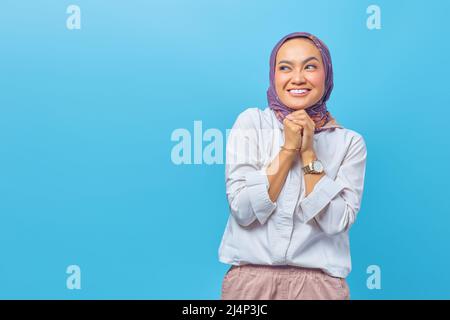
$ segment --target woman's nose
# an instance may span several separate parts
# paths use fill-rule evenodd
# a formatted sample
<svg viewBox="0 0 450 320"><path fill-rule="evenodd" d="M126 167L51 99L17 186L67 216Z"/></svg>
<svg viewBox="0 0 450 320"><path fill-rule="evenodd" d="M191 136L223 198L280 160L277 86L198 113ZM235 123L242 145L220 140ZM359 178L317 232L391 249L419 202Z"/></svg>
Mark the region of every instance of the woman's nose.
<svg viewBox="0 0 450 320"><path fill-rule="evenodd" d="M302 71L295 71L293 75L292 80L295 83L302 83L306 80L305 79L304 75Z"/></svg>

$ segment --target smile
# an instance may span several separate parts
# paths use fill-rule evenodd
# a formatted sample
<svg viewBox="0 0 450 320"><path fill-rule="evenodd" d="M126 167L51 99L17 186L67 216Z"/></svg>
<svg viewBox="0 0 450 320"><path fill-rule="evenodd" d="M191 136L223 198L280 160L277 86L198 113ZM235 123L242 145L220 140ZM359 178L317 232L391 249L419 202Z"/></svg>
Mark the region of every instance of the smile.
<svg viewBox="0 0 450 320"><path fill-rule="evenodd" d="M302 97L307 95L310 91L310 89L290 89L292 90L288 90L289 94L294 97Z"/></svg>

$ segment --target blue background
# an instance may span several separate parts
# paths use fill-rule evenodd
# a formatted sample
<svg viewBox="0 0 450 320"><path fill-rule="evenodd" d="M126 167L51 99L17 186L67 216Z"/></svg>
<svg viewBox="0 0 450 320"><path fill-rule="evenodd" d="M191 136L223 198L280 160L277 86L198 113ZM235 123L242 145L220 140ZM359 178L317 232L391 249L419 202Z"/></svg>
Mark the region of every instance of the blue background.
<svg viewBox="0 0 450 320"><path fill-rule="evenodd" d="M229 266L219 263L217 252L229 212L225 194L224 165L174 165L170 152L177 143L170 140L173 130L184 127L193 133L194 120L202 120L203 132L209 128L230 129L238 114L249 107L265 108L268 82L268 60L271 49L282 36L293 31L308 31L320 37L330 48L335 72L335 87L327 107L341 124L362 134L367 143L368 155L365 189L361 211L351 233L353 270L348 279L352 299L449 298L450 262L448 251L450 218L448 185L450 156L448 142L449 115L448 65L450 4L444 1L235 1L166 1L42 1L2 0L0 10L0 298L107 299L219 299L222 278ZM66 29L66 7L72 3L81 7L81 30ZM381 6L382 30L368 30L366 9L371 3ZM81 290L66 289L66 267L72 264L81 266ZM382 269L381 290L368 290L366 268L374 263Z"/></svg>

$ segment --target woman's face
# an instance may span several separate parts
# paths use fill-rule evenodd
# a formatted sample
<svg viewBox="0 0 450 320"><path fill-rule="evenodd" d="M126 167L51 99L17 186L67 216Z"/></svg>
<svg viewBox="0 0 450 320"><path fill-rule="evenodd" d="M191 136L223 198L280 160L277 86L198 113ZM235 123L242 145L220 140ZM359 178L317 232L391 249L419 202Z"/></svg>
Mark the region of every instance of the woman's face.
<svg viewBox="0 0 450 320"><path fill-rule="evenodd" d="M298 110L307 108L313 105L320 100L324 93L325 87L325 72L320 52L311 40L303 38L295 38L287 41L280 47L277 53L275 64L274 82L277 95L283 104L290 108Z"/></svg>

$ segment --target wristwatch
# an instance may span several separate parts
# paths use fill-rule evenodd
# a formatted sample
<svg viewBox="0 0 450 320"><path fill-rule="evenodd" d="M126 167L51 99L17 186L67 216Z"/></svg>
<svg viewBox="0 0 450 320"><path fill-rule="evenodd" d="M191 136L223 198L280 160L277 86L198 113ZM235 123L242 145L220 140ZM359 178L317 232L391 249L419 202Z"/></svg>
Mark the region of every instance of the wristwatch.
<svg viewBox="0 0 450 320"><path fill-rule="evenodd" d="M303 172L306 174L321 174L324 170L323 166L320 160L315 160L310 163L302 168Z"/></svg>

